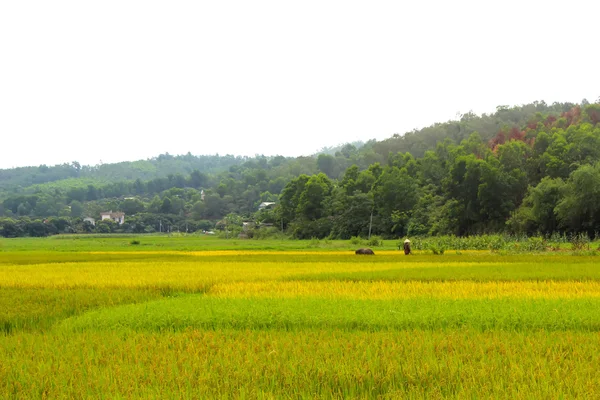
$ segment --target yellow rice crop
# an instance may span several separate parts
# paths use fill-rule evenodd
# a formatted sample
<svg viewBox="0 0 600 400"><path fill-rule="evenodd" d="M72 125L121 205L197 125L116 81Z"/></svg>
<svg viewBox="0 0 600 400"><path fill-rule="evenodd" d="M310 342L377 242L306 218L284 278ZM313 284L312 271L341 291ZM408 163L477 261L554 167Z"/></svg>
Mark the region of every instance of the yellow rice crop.
<svg viewBox="0 0 600 400"><path fill-rule="evenodd" d="M220 282L269 280L305 274L320 274L368 271L372 272L403 268L416 268L439 267L439 263L421 263L417 264L389 262L371 263L319 262L304 262L300 263L288 262L238 262L234 260L213 262L191 261L153 261L150 256L147 261L91 262L76 262L23 265L4 265L0 270L0 287L29 288L118 287L128 288L137 287L171 287L192 290L205 288L209 284ZM456 262L443 264L445 268L476 266L481 264L475 263ZM490 266L497 264L489 262Z"/></svg>
<svg viewBox="0 0 600 400"><path fill-rule="evenodd" d="M24 264L26 256L0 263L0 303L8 312L0 313L0 398L465 398L599 398L600 389L598 320L595 305L600 294L600 277L596 257L530 255L503 257L497 255L406 257L398 251L376 251L377 257L355 257L351 251L258 251L150 252L136 251L138 259L99 256L79 259L31 257L33 264ZM409 316L424 329L370 331L345 327L372 326L358 308L372 306L367 300L430 299L419 303L454 312L463 304L450 304L455 299L483 299L484 306L469 303L467 312L505 306L508 312L491 314L505 316L518 309L516 330L488 328L487 319L463 321L465 327L439 329L428 321L439 316L424 312ZM182 296L178 299L164 298L152 305L129 306L92 314L93 324L111 314L123 319L124 325L69 331L59 320L97 308L154 300L169 292L151 288L207 292L202 296ZM559 299L540 303L569 303L571 311L585 304L585 312L570 320L568 312L553 321L564 324L538 330L528 323L539 319L539 310L549 310L546 304L539 308L528 299ZM204 301L215 315L229 315L249 320L241 329L193 324L189 311ZM342 328L320 328L314 308L339 299L358 300L333 304L332 322L340 318ZM128 327L139 321L137 310L143 312L150 328L160 327L161 331L130 331ZM287 307L304 307L305 313L289 313L288 323L276 325L280 313L287 315ZM303 298L307 301L261 301L256 298ZM181 307L186 315L173 313L174 307ZM277 303L288 303L275 310L268 308ZM120 255L126 252L104 252L95 254ZM240 297L249 301L227 301ZM348 302L355 308L346 312ZM363 319L354 321L352 313Z"/></svg>
<svg viewBox="0 0 600 400"><path fill-rule="evenodd" d="M403 282L377 282L319 281L315 282L295 281L282 282L278 281L219 283L210 288L209 294L214 297L231 298L278 298L309 297L339 299L398 299L421 298L460 299L535 298L583 298L600 297L600 282L596 281L579 282L575 281L560 282L546 281L472 282L474 281L436 282L407 281Z"/></svg>

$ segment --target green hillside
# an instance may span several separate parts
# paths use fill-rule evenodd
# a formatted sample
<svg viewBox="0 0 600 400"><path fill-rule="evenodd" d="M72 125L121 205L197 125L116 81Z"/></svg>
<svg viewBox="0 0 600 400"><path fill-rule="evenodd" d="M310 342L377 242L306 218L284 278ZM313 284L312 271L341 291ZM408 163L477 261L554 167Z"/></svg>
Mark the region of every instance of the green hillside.
<svg viewBox="0 0 600 400"><path fill-rule="evenodd" d="M496 232L529 233L584 233L591 235L600 230L600 209L597 190L600 185L600 104L536 103L513 107L500 106L494 114L464 114L460 119L437 124L380 141L373 140L327 148L310 157L257 156L253 157L174 155L164 154L153 159L85 167L77 163L0 170L0 236L36 236L72 232L152 232L167 229L194 231L200 229L240 230L242 220L268 226L273 224L296 238L367 236L370 232L383 236L491 233ZM99 218L100 211L125 211L127 221L122 225L103 223L90 226L83 223L83 217ZM276 204L258 212L262 201Z"/></svg>

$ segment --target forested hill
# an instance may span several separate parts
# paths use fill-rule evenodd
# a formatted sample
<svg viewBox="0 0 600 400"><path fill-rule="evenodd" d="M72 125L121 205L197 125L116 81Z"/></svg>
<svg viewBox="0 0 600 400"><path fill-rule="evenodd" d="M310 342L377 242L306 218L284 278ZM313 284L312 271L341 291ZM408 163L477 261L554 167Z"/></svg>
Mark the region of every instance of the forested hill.
<svg viewBox="0 0 600 400"><path fill-rule="evenodd" d="M395 135L374 145L374 152L386 155L390 153L409 152L415 157L422 157L427 150L433 150L438 143L448 138L457 144L466 139L474 132L478 132L483 141L487 142L502 131L506 132L514 128L522 129L527 126L531 127L547 118L558 118L573 109L576 105L572 103L555 103L549 106L544 102L534 102L534 103L516 107L498 106L496 112L492 114L484 114L480 116L470 113L463 114L458 120L435 124L429 127L399 135ZM584 106L589 104L584 100Z"/></svg>
<svg viewBox="0 0 600 400"><path fill-rule="evenodd" d="M312 157L323 154L337 157L335 172L342 173L348 165L347 159L364 167L374 162L385 162L390 153L409 152L416 157L424 156L425 151L434 149L438 142L449 138L458 144L474 132L478 132L483 140L487 141L496 135L500 130L523 126L538 114L557 117L573 108L576 104L568 103L556 103L550 106L543 102L536 102L528 105L513 107L500 106L494 114L478 116L472 113L463 114L459 120L438 123L424 129L408 132L402 135L396 134L392 137L382 141L356 142L349 144L323 148ZM133 181L139 179L143 181L179 174L188 175L195 170L208 174L217 174L250 161L262 163L267 159L278 165L287 162L292 163L298 159L277 156L265 158L264 156L248 157L228 155L205 155L195 156L190 154L175 156L166 153L151 159L90 166L82 165L77 161L53 166L42 165L9 169L0 169L0 197L5 197L7 193L17 192L30 186L67 179L79 178L101 182Z"/></svg>
<svg viewBox="0 0 600 400"><path fill-rule="evenodd" d="M43 165L10 169L0 169L0 191L7 192L26 188L32 185L47 183L67 179L79 178L104 182L126 181L139 179L144 180L166 177L172 174L188 174L195 170L203 171L205 173L217 173L226 170L234 165L239 165L250 160L249 157L227 155L223 156L215 155L208 155L194 156L190 153L179 156L172 156L167 153L152 159L91 166L81 165L78 161L52 166Z"/></svg>
<svg viewBox="0 0 600 400"><path fill-rule="evenodd" d="M75 231L150 232L161 230L164 220L171 227L191 230L214 227L216 222L235 228L242 219L279 226L295 237L347 237L367 234L371 212L373 216L373 232L384 236L511 231L527 232L584 231L591 234L600 229L600 193L593 192L600 186L600 104L539 103L515 107L498 107L496 113L485 115L464 114L457 120L438 124L381 141L371 141L326 148L311 157L288 158L280 156L264 157L161 155L154 159L83 167L79 163L0 170L0 236L39 235ZM100 211L125 211L127 223L120 225L104 223L91 227L83 223L82 217L98 218ZM274 202L274 208L257 212L260 202Z"/></svg>

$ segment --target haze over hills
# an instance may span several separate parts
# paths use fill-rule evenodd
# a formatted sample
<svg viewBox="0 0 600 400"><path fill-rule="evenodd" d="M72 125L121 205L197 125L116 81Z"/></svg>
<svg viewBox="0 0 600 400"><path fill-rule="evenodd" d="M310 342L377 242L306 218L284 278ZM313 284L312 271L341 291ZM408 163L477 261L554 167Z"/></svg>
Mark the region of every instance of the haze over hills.
<svg viewBox="0 0 600 400"><path fill-rule="evenodd" d="M600 229L594 204L579 203L592 195L593 185L586 182L600 174L600 104L547 103L542 101L515 107L500 106L493 114L463 114L459 118L378 141L357 142L325 148L313 155L304 157L208 155L160 155L152 159L88 166L73 162L60 165L27 167L0 170L0 216L4 216L2 236L37 235L72 231L149 232L160 230L159 219L178 229L212 228L226 217L233 221L243 218L284 227L287 233L296 237L347 237L366 234L368 216L374 212L373 227L375 233L385 236L428 234L491 232L594 232ZM98 218L101 211L122 210L127 216L125 225L98 224L92 227L83 225L82 217ZM261 202L276 202L275 209L256 213Z"/></svg>

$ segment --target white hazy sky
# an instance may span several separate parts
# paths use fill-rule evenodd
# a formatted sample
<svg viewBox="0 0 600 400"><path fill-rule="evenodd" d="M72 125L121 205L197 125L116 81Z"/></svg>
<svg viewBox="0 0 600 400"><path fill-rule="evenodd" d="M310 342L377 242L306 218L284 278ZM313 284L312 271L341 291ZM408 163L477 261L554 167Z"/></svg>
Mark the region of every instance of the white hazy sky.
<svg viewBox="0 0 600 400"><path fill-rule="evenodd" d="M598 24L600 1L477 0L431 1L260 1L84 1L5 1L0 1L0 168L78 161L87 165L150 158L166 152L173 154L297 155L313 153L323 147L357 140L380 139L454 118L458 112L493 112L496 106L523 104L536 100L580 102L584 97L593 102L600 96Z"/></svg>

